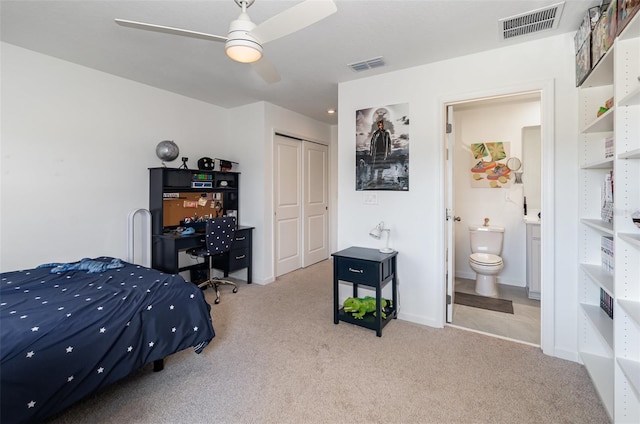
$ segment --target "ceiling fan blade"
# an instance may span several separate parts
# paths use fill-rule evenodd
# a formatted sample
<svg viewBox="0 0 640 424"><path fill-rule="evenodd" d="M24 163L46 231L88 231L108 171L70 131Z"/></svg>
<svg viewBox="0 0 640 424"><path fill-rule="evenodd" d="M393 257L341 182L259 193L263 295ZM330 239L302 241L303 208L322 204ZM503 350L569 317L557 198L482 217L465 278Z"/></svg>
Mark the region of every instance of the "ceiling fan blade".
<svg viewBox="0 0 640 424"><path fill-rule="evenodd" d="M281 77L273 64L264 56L256 62L251 63L252 66L255 72L259 74L266 83L271 84L281 81Z"/></svg>
<svg viewBox="0 0 640 424"><path fill-rule="evenodd" d="M270 18L258 25L249 33L257 38L263 44L290 34L309 26L329 16L338 10L333 0L306 0Z"/></svg>
<svg viewBox="0 0 640 424"><path fill-rule="evenodd" d="M122 26L139 29L158 32L195 38L211 41L223 42L227 42L227 37L220 36L204 33L182 29L152 24L120 19L114 19L117 24Z"/></svg>

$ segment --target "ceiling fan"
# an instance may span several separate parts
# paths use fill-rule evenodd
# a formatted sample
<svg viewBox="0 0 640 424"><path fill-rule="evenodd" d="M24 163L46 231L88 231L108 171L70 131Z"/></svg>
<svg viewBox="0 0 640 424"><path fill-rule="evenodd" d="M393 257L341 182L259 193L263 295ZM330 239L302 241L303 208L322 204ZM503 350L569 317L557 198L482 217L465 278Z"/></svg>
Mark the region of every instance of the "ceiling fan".
<svg viewBox="0 0 640 424"><path fill-rule="evenodd" d="M242 10L238 18L231 22L226 36L215 35L183 29L133 21L121 19L115 19L116 23L122 26L219 42L224 42L227 56L236 61L244 63L251 63L255 71L268 83L274 83L280 81L280 77L276 69L263 55L263 50L262 46L266 43L296 32L319 21L336 12L337 8L333 0L306 0L270 18L258 25L253 23L247 13L247 8L251 6L255 0L234 0Z"/></svg>

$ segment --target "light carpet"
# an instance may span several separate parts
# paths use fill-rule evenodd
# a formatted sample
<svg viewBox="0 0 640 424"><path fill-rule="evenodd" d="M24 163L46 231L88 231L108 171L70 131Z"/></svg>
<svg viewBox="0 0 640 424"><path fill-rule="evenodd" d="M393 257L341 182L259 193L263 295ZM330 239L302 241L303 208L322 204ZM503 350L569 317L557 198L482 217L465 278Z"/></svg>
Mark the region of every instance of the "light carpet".
<svg viewBox="0 0 640 424"><path fill-rule="evenodd" d="M448 327L437 329L397 319L387 325L379 339L372 330L342 322L338 326L333 323L332 261L327 260L303 270L288 274L265 286L241 284L236 295L222 287L221 303L213 306L214 294L209 288L206 295L211 304L216 337L200 356L189 349L169 357L163 372L154 373L149 366L77 404L50 421L57 424L73 423L407 423L608 423L609 419L598 398L583 365L543 355L539 348Z"/></svg>

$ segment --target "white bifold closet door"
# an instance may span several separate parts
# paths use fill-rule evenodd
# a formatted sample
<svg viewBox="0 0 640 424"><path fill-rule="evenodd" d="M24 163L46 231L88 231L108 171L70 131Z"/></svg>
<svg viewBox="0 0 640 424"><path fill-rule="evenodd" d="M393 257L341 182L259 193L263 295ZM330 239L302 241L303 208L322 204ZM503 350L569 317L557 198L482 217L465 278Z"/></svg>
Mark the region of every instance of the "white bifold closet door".
<svg viewBox="0 0 640 424"><path fill-rule="evenodd" d="M274 183L275 223L274 233L275 267L276 277L328 258L328 146L276 134L274 141Z"/></svg>

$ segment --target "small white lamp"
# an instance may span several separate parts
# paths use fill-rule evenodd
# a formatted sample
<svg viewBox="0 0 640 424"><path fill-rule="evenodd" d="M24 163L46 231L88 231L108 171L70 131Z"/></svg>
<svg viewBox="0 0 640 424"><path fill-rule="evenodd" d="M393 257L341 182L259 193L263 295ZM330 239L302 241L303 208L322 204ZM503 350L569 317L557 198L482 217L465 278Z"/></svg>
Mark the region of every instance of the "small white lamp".
<svg viewBox="0 0 640 424"><path fill-rule="evenodd" d="M369 234L373 237L377 239L381 238L383 232L387 232L386 243L386 247L378 249L382 253L392 253L395 251L389 247L390 229L384 227L384 223L382 220L378 225L371 230Z"/></svg>

